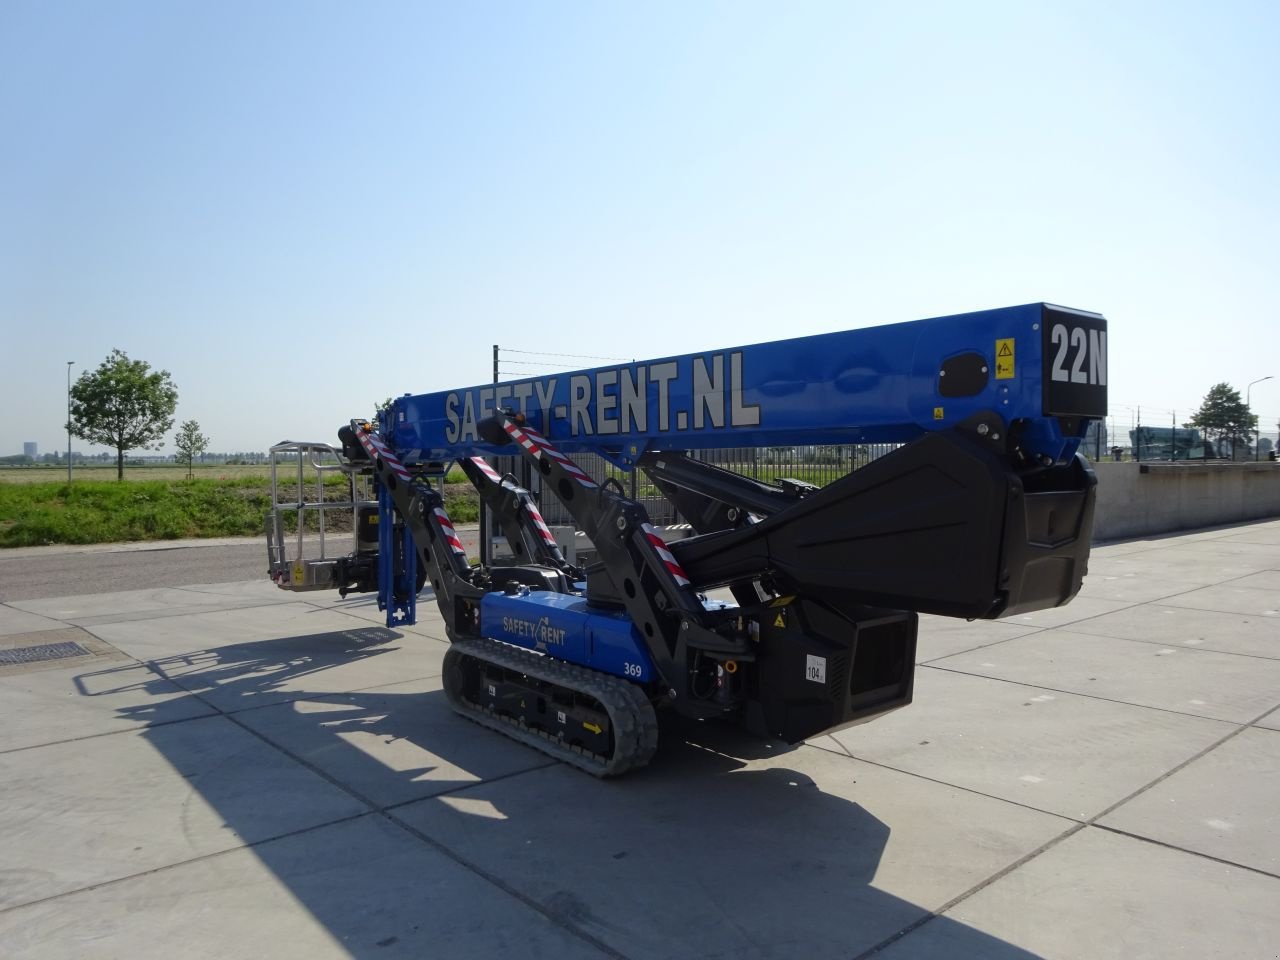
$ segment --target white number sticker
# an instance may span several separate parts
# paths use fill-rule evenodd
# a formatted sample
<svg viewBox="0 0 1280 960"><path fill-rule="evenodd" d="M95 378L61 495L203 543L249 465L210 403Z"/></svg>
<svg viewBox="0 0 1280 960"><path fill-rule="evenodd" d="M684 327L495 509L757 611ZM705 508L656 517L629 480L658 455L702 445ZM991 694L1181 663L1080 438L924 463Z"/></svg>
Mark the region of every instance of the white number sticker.
<svg viewBox="0 0 1280 960"><path fill-rule="evenodd" d="M1099 386L1106 386L1106 331L1073 327L1058 322L1050 329L1050 342L1056 349L1051 369L1051 380L1058 382ZM1070 370L1067 366L1068 356L1072 351Z"/></svg>
<svg viewBox="0 0 1280 960"><path fill-rule="evenodd" d="M806 655L806 679L812 681L825 684L826 680L826 658L812 655Z"/></svg>
<svg viewBox="0 0 1280 960"><path fill-rule="evenodd" d="M624 675L630 677L640 677L643 672L641 665L624 662Z"/></svg>

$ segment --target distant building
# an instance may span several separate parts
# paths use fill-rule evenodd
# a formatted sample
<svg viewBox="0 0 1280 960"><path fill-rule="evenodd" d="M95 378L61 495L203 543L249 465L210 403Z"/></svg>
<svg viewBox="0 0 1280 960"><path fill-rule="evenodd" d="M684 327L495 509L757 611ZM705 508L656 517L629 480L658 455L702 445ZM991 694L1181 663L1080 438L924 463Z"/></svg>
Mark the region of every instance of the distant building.
<svg viewBox="0 0 1280 960"><path fill-rule="evenodd" d="M23 443L23 455L32 459L33 460L37 458L38 454L38 446L37 442L29 442L31 441Z"/></svg>

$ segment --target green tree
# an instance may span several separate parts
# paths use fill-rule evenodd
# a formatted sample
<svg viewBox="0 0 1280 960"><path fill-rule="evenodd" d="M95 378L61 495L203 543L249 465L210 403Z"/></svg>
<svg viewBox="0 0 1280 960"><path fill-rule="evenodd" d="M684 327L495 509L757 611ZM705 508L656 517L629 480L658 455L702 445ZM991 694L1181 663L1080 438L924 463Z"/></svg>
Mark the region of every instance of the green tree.
<svg viewBox="0 0 1280 960"><path fill-rule="evenodd" d="M200 431L200 426L196 420L183 421L174 437L174 441L178 454L179 462L187 464L188 470L188 480L193 478L193 462L196 457L202 455L207 449L209 440Z"/></svg>
<svg viewBox="0 0 1280 960"><path fill-rule="evenodd" d="M1247 449L1258 417L1250 412L1238 391L1224 382L1214 385L1204 399L1198 411L1188 422L1189 426L1199 427L1207 439L1215 440L1219 454L1224 453L1224 444L1229 446L1233 456L1238 443L1242 443Z"/></svg>
<svg viewBox="0 0 1280 960"><path fill-rule="evenodd" d="M71 390L71 432L81 439L115 448L118 480L123 480L124 452L135 449L157 448L164 435L172 427L178 392L167 371L151 371L150 365L144 361L133 360L116 348L95 371L87 371L80 376Z"/></svg>

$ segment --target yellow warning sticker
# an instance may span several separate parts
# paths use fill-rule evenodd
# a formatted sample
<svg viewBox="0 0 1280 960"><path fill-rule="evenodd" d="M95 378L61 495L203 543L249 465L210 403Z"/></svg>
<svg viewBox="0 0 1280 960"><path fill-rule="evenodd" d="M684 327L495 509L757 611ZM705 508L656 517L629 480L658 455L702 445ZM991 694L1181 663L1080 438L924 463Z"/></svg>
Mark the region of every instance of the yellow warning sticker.
<svg viewBox="0 0 1280 960"><path fill-rule="evenodd" d="M778 628L785 628L786 624L784 614L780 611L777 615L774 622L774 626Z"/></svg>
<svg viewBox="0 0 1280 960"><path fill-rule="evenodd" d="M944 408L940 407L935 407L933 410L933 416L934 420L943 420L945 415L944 414Z"/></svg>
<svg viewBox="0 0 1280 960"><path fill-rule="evenodd" d="M995 376L996 380L1013 379L1015 375L1015 338L1010 338L995 340Z"/></svg>
<svg viewBox="0 0 1280 960"><path fill-rule="evenodd" d="M303 564L300 562L294 564L293 571L292 580L294 584L303 584L305 580L305 573Z"/></svg>
<svg viewBox="0 0 1280 960"><path fill-rule="evenodd" d="M795 598L794 595L785 595L777 598L770 603L770 607L780 607L788 605L793 602Z"/></svg>

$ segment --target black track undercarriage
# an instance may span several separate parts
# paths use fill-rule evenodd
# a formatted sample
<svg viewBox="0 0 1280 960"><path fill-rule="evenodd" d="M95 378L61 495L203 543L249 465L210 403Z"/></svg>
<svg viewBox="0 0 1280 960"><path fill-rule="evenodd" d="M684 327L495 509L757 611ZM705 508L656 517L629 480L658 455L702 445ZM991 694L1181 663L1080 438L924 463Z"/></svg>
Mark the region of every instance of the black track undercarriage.
<svg viewBox="0 0 1280 960"><path fill-rule="evenodd" d="M658 725L653 707L639 685L602 673L485 638L454 642L446 653L443 682L450 704L461 715L598 777L614 776L648 763L658 743Z"/></svg>

